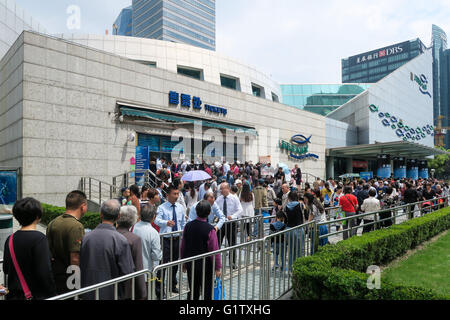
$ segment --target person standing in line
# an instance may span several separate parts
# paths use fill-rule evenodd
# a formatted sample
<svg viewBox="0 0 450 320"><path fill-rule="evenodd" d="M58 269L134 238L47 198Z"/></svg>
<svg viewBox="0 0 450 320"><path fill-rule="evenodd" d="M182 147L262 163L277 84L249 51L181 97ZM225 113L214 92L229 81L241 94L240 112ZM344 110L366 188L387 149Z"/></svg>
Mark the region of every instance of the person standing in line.
<svg viewBox="0 0 450 320"><path fill-rule="evenodd" d="M254 214L256 215L265 214L269 214L268 192L266 187L264 187L264 179L260 179L256 181L256 186L253 192L254 194ZM255 224L255 229L253 233L254 237L258 235L258 224Z"/></svg>
<svg viewBox="0 0 450 320"><path fill-rule="evenodd" d="M120 210L120 217L117 222L117 231L126 238L130 247L135 268L135 272L144 270L143 264L142 241L140 237L129 231L131 227L135 225L137 218L137 209L133 206L123 206ZM146 299L147 295L146 281L144 276L141 276L135 280L135 298L138 300L142 300ZM121 297L126 300L132 300L132 284L131 280L120 284Z"/></svg>
<svg viewBox="0 0 450 320"><path fill-rule="evenodd" d="M120 202L123 206L127 205L131 205L131 201L129 199L130 195L130 191L129 188L125 187L121 189L121 197L119 199Z"/></svg>
<svg viewBox="0 0 450 320"><path fill-rule="evenodd" d="M230 188L227 182L221 184L220 191L221 189L221 196L216 200L216 204L218 205L220 209L229 221L237 220L241 218L243 211L242 205L237 197L230 194ZM219 241L219 245L223 244L223 240L226 236L229 246L235 246L237 242L237 222L230 222L226 228L225 232L221 232ZM230 264L234 270L237 268L236 263L236 252L234 249L230 257Z"/></svg>
<svg viewBox="0 0 450 320"><path fill-rule="evenodd" d="M193 205L198 202L198 193L195 188L194 183L190 183L188 186L188 191L186 194L185 200L186 202L187 213L189 213Z"/></svg>
<svg viewBox="0 0 450 320"><path fill-rule="evenodd" d="M51 256L46 236L42 233L36 230L36 226L40 222L43 212L40 202L32 198L25 198L17 201L13 207L13 216L19 223L21 228L7 238L3 251L4 255L3 271L7 280L6 286L10 292L6 296L6 300L27 300L31 298L35 300L42 300L56 296L56 288L51 266ZM22 286L19 274L21 273L30 293L28 293ZM14 260L16 260L20 273L15 265ZM10 246L14 249L10 252Z"/></svg>
<svg viewBox="0 0 450 320"><path fill-rule="evenodd" d="M120 203L116 200L108 200L101 205L100 216L102 223L92 231L86 234L82 240L80 253L81 285L83 288L123 276L134 272L135 268L130 247L127 239L114 228L114 225L120 217ZM105 288L99 289L99 300L114 300L114 287L110 286ZM88 300L95 300L94 292L83 294L83 299Z"/></svg>
<svg viewBox="0 0 450 320"><path fill-rule="evenodd" d="M240 202L243 209L242 218L253 218L255 215L255 197L251 191L250 190L250 185L246 183L243 187L240 198ZM247 219L247 221L243 223L242 221L240 230L242 230L243 234L247 234L247 241L250 241L251 232L249 219Z"/></svg>
<svg viewBox="0 0 450 320"><path fill-rule="evenodd" d="M296 192L290 192L288 195L289 200L284 211L286 215L287 219L286 224L289 229L295 228L304 224L306 220L305 217L305 209L303 204L299 202L298 193ZM304 252L305 234L305 230L302 228L298 228L286 234L286 241L287 251L289 255L289 259L288 264L290 270L294 262L297 258L303 256Z"/></svg>
<svg viewBox="0 0 450 320"><path fill-rule="evenodd" d="M85 234L84 226L80 221L87 211L88 204L86 195L84 192L76 190L69 193L66 198L65 202L66 206L66 213L56 218L49 223L46 231L49 247L52 257L52 268L58 295L66 293L70 291L67 282L72 273L67 273L69 266L80 266L80 256L81 242Z"/></svg>
<svg viewBox="0 0 450 320"><path fill-rule="evenodd" d="M135 224L132 231L136 236L139 236L142 242L142 246L143 268L152 271L157 266L162 258L162 253L159 233L153 226L154 221L156 217L157 210L155 206L147 206L142 209L141 216L141 221ZM161 287L159 282L156 282L155 290L157 296L159 300L160 294ZM147 282L150 280L145 275L145 281Z"/></svg>
<svg viewBox="0 0 450 320"><path fill-rule="evenodd" d="M282 205L284 211L287 205L290 201L289 200L290 189L288 184L283 184L281 187L281 193L278 197L282 199Z"/></svg>
<svg viewBox="0 0 450 320"><path fill-rule="evenodd" d="M186 222L185 216L186 212L183 206L178 203L179 191L172 183L168 188L167 197L167 202L159 206L157 210L157 216L155 222L160 228L160 233L163 234L175 232L180 232L184 229ZM174 235L163 236L163 263L167 263L179 260L180 244L180 236L178 234ZM175 293L179 293L177 286L178 281L176 275L178 270L178 266L173 266L171 271L172 277L171 292ZM164 274L162 280L164 283Z"/></svg>
<svg viewBox="0 0 450 320"><path fill-rule="evenodd" d="M182 205L186 213L187 209L187 208L184 195L183 194L182 190L184 186L184 184L182 180L180 179L174 179L173 184L179 191L179 196L177 202Z"/></svg>
<svg viewBox="0 0 450 320"><path fill-rule="evenodd" d="M314 196L315 195L309 194L305 194L304 197L306 208L309 216L307 221L310 222L314 221L318 224L321 223L326 222L325 212L324 209ZM320 225L319 228L318 233L313 236L319 239L319 236L325 235L329 233L328 226L326 225ZM315 244L323 246L329 243L328 238L323 238L318 241L316 239Z"/></svg>
<svg viewBox="0 0 450 320"><path fill-rule="evenodd" d="M196 210L197 218L186 225L183 234L181 246L181 259L188 258L219 250L217 235L216 231L212 225L207 222L207 218L211 215L211 206L208 201L202 200L195 206ZM213 267L217 278L221 277L221 260L220 253L205 260L199 259L183 265L183 272L187 272L188 281L190 289L190 294L188 294L188 300L199 300L200 292L203 291L202 299L207 301L212 300L213 284ZM205 264L203 269L203 260Z"/></svg>
<svg viewBox="0 0 450 320"><path fill-rule="evenodd" d="M141 191L140 202L141 209L144 205L147 205L149 201L148 194L149 190L151 189L150 185L146 184L142 187Z"/></svg>
<svg viewBox="0 0 450 320"><path fill-rule="evenodd" d="M140 193L139 188L137 185L133 185L129 188L130 190L130 196L129 200L131 201L131 205L137 208L137 219L139 222L140 218L140 211L141 207L140 202Z"/></svg>
<svg viewBox="0 0 450 320"><path fill-rule="evenodd" d="M358 205L358 201L356 197L352 193L352 187L346 186L344 189L344 194L340 197L339 202L339 206L341 207L345 217L350 217L355 216L357 211ZM344 230L348 230L349 224L352 229L350 236L351 237L356 235L357 228L356 230L357 223L356 219L351 219L344 221ZM344 241L349 238L349 234L348 231L344 231L343 236Z"/></svg>
<svg viewBox="0 0 450 320"><path fill-rule="evenodd" d="M376 198L377 193L375 189L370 189L369 192L369 198L365 199L362 204L361 207L362 212L367 213L380 211L381 209L380 201ZM364 217L364 221L363 234L366 233L370 232L374 230L374 224L368 225L366 224L373 223L375 219L375 213L374 215L366 216Z"/></svg>
<svg viewBox="0 0 450 320"><path fill-rule="evenodd" d="M212 226L213 224L215 219L219 220L218 221L217 225L214 227L217 233L218 232L219 233L227 219L221 210L215 202L216 199L214 193L210 192L209 192L207 193L206 193L203 200L205 200L209 202L211 206L211 213L208 217L208 221ZM190 211L188 222L188 223L193 221L197 219L197 217L196 208L200 201L193 205Z"/></svg>

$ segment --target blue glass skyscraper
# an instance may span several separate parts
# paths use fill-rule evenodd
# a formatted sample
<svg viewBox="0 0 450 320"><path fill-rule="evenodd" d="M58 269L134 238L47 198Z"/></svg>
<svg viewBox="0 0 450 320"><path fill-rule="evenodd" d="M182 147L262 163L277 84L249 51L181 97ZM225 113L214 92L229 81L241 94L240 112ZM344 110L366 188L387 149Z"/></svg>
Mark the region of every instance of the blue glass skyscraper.
<svg viewBox="0 0 450 320"><path fill-rule="evenodd" d="M113 26L113 34L116 35L131 36L132 34L132 12L133 14L132 6L123 9L122 10L115 22Z"/></svg>
<svg viewBox="0 0 450 320"><path fill-rule="evenodd" d="M216 46L216 35L215 0L133 0L131 8L131 23L132 27L131 34L126 34L119 30L114 34L164 40L189 44L195 46L211 50L215 50ZM127 16L122 12L124 21Z"/></svg>

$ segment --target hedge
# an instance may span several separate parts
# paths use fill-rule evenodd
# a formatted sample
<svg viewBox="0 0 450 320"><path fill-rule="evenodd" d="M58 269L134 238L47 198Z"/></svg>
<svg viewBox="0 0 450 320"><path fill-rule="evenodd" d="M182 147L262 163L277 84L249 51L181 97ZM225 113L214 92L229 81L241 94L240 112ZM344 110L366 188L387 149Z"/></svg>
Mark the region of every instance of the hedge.
<svg viewBox="0 0 450 320"><path fill-rule="evenodd" d="M304 300L419 300L450 299L426 288L394 284L384 279L381 282L381 289L371 290L367 288L367 280L369 275L365 273L368 267L372 265L385 265L404 254L409 250L450 228L450 207L412 220L399 225L394 225L387 229L382 229L343 241L336 244L322 247L315 255L298 259L294 264L293 277L293 291L294 299Z"/></svg>
<svg viewBox="0 0 450 320"><path fill-rule="evenodd" d="M42 204L43 211L43 215L41 219L41 223L48 225L52 220L66 212L66 209L63 207L59 207L51 205L46 204ZM81 220L81 224L82 223L86 229L90 229L92 230L96 228L101 222L99 213L90 212L86 212L86 213Z"/></svg>

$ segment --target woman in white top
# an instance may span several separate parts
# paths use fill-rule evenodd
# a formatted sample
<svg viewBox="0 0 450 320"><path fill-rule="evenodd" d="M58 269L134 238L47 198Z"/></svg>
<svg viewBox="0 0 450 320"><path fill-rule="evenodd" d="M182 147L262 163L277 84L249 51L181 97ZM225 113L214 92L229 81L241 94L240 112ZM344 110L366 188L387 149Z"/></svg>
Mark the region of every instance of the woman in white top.
<svg viewBox="0 0 450 320"><path fill-rule="evenodd" d="M185 201L187 209L187 215L189 215L190 210L194 204L198 202L199 201L198 197L198 193L193 183L192 183L190 184L189 185L189 190L186 192Z"/></svg>
<svg viewBox="0 0 450 320"><path fill-rule="evenodd" d="M255 203L255 199L253 194L250 189L250 185L248 183L244 183L243 186L240 197L240 201L243 209L242 217L245 218L254 217L255 215L255 209L254 211ZM247 241L251 240L250 239L250 222L245 222L245 228L247 235ZM248 221L252 220L248 219Z"/></svg>

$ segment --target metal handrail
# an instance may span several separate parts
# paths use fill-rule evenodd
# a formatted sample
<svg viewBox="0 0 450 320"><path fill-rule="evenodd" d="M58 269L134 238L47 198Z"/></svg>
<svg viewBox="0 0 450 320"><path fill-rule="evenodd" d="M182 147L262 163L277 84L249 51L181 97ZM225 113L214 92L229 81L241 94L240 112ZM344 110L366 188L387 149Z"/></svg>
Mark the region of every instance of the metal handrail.
<svg viewBox="0 0 450 320"><path fill-rule="evenodd" d="M379 220L376 219L377 215L384 213L398 212L402 209L408 209L412 207L418 206L421 213L423 209L423 204L429 202L437 202L429 206L432 208L440 206L439 200L446 200L447 207L450 196L446 197L434 198L429 200L425 200L413 203L409 203L394 207L388 208L373 212L363 213L357 215L353 215L350 217L346 217L338 219L334 219L333 221L329 221L317 223L317 227L329 225L332 223L337 223L351 220L355 219L359 219L363 218L367 216L375 216L375 220L374 222L354 227L350 226L350 228L339 231L332 233L330 232L326 234L319 236L319 240L325 238L342 233L349 232L356 228L358 229L362 227L378 223L389 220L394 220L394 222L396 218L409 214L405 213L391 217ZM335 207L332 209L343 209L340 207ZM326 208L331 209L332 208Z"/></svg>
<svg viewBox="0 0 450 320"><path fill-rule="evenodd" d="M262 297L267 299L269 295L270 286L266 286L267 279L270 268L270 261L268 257L271 255L270 246L265 245L275 238L288 235L294 231L302 229L308 229L313 231L311 239L306 238L305 241L310 242L311 250L301 250L300 254L305 255L314 254L315 242L322 238L331 234L324 235L320 237L316 237L317 231L319 226L328 224L331 222L316 223L314 220L305 224L266 236L260 239L255 240L226 248L220 249L216 251L163 264L156 266L152 271L144 270L114 279L109 280L99 284L84 288L62 295L48 299L46 300L62 300L77 297L82 294L95 291L97 300L99 296L99 289L113 285L115 285L116 298L117 296L117 287L118 283L128 280L137 278L138 276L147 275L151 277L155 275L160 271L210 257L212 257L226 253L252 246L258 246L264 250L261 259L258 263L261 269L261 289ZM407 204L396 207L381 210L376 212L366 213L340 219L336 219L336 222L347 220L374 214L396 210L414 205L419 205L419 210L423 209L421 205L426 202L436 202L433 206L440 206L439 200L444 199L448 200L444 204L448 206L449 197L443 197L430 200ZM154 298L154 282L159 280L156 278L151 279L147 282L148 288L148 300ZM261 220L268 219L272 217L261 217ZM222 270L224 267L224 263L222 260ZM213 269L214 267L214 258L213 260ZM222 272L222 278L225 276ZM351 232L351 229L346 230Z"/></svg>
<svg viewBox="0 0 450 320"><path fill-rule="evenodd" d="M102 195L108 195L107 200L112 199L118 196L118 191L120 190L118 187L108 183L95 178L89 177L82 177L80 180L80 189L86 193L88 200L92 201L97 200L100 205L102 202Z"/></svg>
<svg viewBox="0 0 450 320"><path fill-rule="evenodd" d="M77 297L83 294L89 293L91 292L96 291L96 300L98 300L99 295L98 290L113 285L118 286L116 285L120 283L129 280L131 280L144 275L151 276L151 272L148 270L142 270L137 272L126 275L97 284L87 287L76 290L72 292L66 293L61 295L46 299L47 300L64 300ZM116 292L116 287L115 290Z"/></svg>

